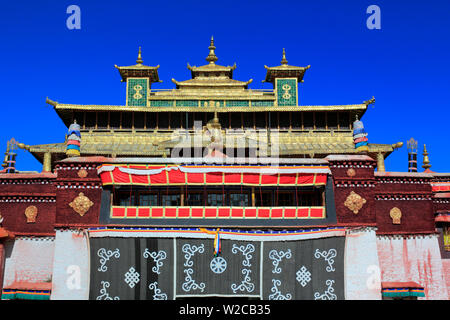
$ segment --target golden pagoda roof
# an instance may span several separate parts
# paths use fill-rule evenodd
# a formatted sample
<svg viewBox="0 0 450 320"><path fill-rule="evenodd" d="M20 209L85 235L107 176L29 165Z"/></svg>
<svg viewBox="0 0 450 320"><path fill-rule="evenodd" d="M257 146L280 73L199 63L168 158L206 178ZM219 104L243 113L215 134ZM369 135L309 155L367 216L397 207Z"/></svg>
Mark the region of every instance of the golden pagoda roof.
<svg viewBox="0 0 450 320"><path fill-rule="evenodd" d="M186 88L193 89L197 87L204 89L208 88L215 89L218 87L225 89L226 88L236 88L247 89L248 85L254 80L252 79L245 82L223 77L224 78L218 77L211 78L209 77L196 77L196 78L183 81L177 81L174 79L171 81L177 85L177 89L184 89Z"/></svg>
<svg viewBox="0 0 450 320"><path fill-rule="evenodd" d="M189 146L189 139L185 139L186 134L184 130L160 131L146 130L135 130L121 131L112 131L92 132L82 131L81 152L82 156L100 155L107 156L128 156L141 157L170 155L169 149L175 147ZM272 132L270 143L278 145L279 155L283 157L308 156L308 157L321 156L332 154L359 154L353 144L352 131L348 130L343 132L335 131L322 132L316 131L302 132L279 131L276 143ZM52 161L58 161L66 158L66 142L59 143L38 145L28 145L20 144L21 148L28 150L38 161L43 162L45 152L52 152ZM241 143L245 140L245 145L249 146L250 141L258 141L259 146L269 143L269 135L262 135L253 131L243 130L239 131L233 130L232 134L235 139L223 142L225 147L236 147L233 143ZM367 154L372 157L381 152L386 157L394 150L400 147L401 143L395 144L368 144L369 150ZM222 136L226 136L230 130L222 128ZM210 143L207 139L203 139L203 148Z"/></svg>
<svg viewBox="0 0 450 320"><path fill-rule="evenodd" d="M191 71L192 79L181 81L172 80L172 82L176 84L177 89L215 89L213 90L222 89L235 89L239 90L246 89L253 80L251 79L245 82L232 79L233 72L236 68L236 63L232 66L222 66L215 63L218 59L215 52L214 40L212 36L209 48L209 55L205 58L208 64L197 67L188 65L188 69Z"/></svg>
<svg viewBox="0 0 450 320"><path fill-rule="evenodd" d="M297 78L298 82L302 82L305 71L309 69L310 65L303 67L294 66L288 65L288 62L286 58L285 50L283 47L283 54L280 66L270 67L264 66L267 70L266 77L263 82L273 82L276 77L288 77Z"/></svg>
<svg viewBox="0 0 450 320"><path fill-rule="evenodd" d="M115 65L115 68L117 68L122 78L122 81L125 82L128 77L144 77L149 78L151 82L163 82L159 79L158 70L160 66L159 65L155 66L149 66L143 65L143 62L141 54L141 47L139 47L138 57L136 61L137 65L125 66L119 66Z"/></svg>
<svg viewBox="0 0 450 320"><path fill-rule="evenodd" d="M191 107L187 106L182 107L178 106L156 107L155 106L145 107L117 105L92 105L64 104L47 99L47 103L53 106L59 116L68 127L73 121L73 111L87 111L110 112L198 112L216 112L220 113L239 112L313 112L326 111L343 112L348 111L356 115L361 118L367 109L367 104L337 105L296 106L236 106L230 107L222 106L218 107L210 103L210 100L206 99L198 100L201 102L200 106ZM172 96L169 99L174 101L189 98L185 96ZM208 102L206 107L202 102Z"/></svg>

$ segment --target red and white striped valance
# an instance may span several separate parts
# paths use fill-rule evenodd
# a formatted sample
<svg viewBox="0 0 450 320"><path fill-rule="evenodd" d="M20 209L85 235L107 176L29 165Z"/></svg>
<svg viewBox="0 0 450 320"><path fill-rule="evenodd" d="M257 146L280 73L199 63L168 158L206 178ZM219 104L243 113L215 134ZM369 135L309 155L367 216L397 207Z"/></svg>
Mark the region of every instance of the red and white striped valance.
<svg viewBox="0 0 450 320"><path fill-rule="evenodd" d="M250 166L246 165L238 166L190 165L102 165L98 169L103 185L240 185L263 186L302 186L325 185L327 176L330 172L329 168L324 166Z"/></svg>

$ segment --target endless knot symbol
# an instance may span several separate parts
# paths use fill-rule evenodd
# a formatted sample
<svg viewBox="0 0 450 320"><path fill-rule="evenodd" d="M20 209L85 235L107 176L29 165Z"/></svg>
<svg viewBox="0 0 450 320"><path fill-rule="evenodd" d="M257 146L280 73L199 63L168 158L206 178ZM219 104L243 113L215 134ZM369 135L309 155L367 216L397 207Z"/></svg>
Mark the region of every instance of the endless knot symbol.
<svg viewBox="0 0 450 320"><path fill-rule="evenodd" d="M296 279L304 288L311 280L311 274L304 265L297 271L296 275Z"/></svg>
<svg viewBox="0 0 450 320"><path fill-rule="evenodd" d="M282 96L285 99L289 99L291 98L291 94L289 92L291 88L291 86L287 84L284 84L282 87L282 88L284 92Z"/></svg>
<svg viewBox="0 0 450 320"><path fill-rule="evenodd" d="M125 279L124 281L128 284L130 288L134 288L134 287L140 280L140 275L132 266L126 274L125 272Z"/></svg>
<svg viewBox="0 0 450 320"><path fill-rule="evenodd" d="M225 259L221 257L216 257L212 259L210 264L210 268L214 273L219 274L223 273L226 269L227 267L227 263Z"/></svg>
<svg viewBox="0 0 450 320"><path fill-rule="evenodd" d="M136 92L133 96L134 99L138 100L143 98L143 95L139 92L144 89L143 88L141 85L135 85L133 88Z"/></svg>

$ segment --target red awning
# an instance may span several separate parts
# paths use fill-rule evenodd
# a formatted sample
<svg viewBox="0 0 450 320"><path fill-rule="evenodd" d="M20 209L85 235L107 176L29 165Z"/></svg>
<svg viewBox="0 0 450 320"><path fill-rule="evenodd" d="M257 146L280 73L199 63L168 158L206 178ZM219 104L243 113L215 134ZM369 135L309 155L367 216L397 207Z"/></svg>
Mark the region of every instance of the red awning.
<svg viewBox="0 0 450 320"><path fill-rule="evenodd" d="M329 167L319 166L248 166L246 165L238 166L190 165L103 165L97 169L103 184L104 185L220 185L240 185L263 186L302 186L325 185L329 171Z"/></svg>
<svg viewBox="0 0 450 320"><path fill-rule="evenodd" d="M446 192L450 191L450 182L433 182L434 183L431 183L433 193L434 192Z"/></svg>

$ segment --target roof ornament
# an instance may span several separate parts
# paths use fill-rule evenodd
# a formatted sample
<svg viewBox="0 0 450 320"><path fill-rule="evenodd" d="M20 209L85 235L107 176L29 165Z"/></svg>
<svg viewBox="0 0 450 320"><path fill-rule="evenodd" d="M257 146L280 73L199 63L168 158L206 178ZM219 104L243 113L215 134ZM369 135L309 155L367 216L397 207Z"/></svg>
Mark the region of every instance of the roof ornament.
<svg viewBox="0 0 450 320"><path fill-rule="evenodd" d="M356 119L353 123L353 138L356 151L357 152L365 151L369 151L368 146L368 140L367 136L368 134L366 132L362 121L358 120L358 116L356 114Z"/></svg>
<svg viewBox="0 0 450 320"><path fill-rule="evenodd" d="M5 158L3 163L2 166L4 168L3 172L8 173L15 173L16 171L15 165L16 163L16 158L17 154L13 152L16 150L18 146L18 142L13 138L7 142L7 149L5 153Z"/></svg>
<svg viewBox="0 0 450 320"><path fill-rule="evenodd" d="M425 170L425 171L429 171L431 167L430 161L428 155L427 148L426 150L426 146L424 143L423 158L423 163L422 168L426 169Z"/></svg>
<svg viewBox="0 0 450 320"><path fill-rule="evenodd" d="M80 155L80 149L81 139L80 126L74 119L74 123L69 126L67 142L66 153L67 157L79 157Z"/></svg>
<svg viewBox="0 0 450 320"><path fill-rule="evenodd" d="M283 65L287 65L288 61L287 61L285 52L285 48L283 48L282 58L281 63Z"/></svg>
<svg viewBox="0 0 450 320"><path fill-rule="evenodd" d="M372 104L375 104L375 98L373 95L372 99L365 101L364 102L365 105L368 106Z"/></svg>
<svg viewBox="0 0 450 320"><path fill-rule="evenodd" d="M408 172L417 172L417 149L418 143L415 139L411 137L407 142L408 156Z"/></svg>
<svg viewBox="0 0 450 320"><path fill-rule="evenodd" d="M216 57L214 50L217 48L214 45L214 41L213 36L211 37L210 46L208 48L210 51L208 56L206 57L206 61L207 61L211 64L215 64L215 60L216 62L218 60L217 55Z"/></svg>
<svg viewBox="0 0 450 320"><path fill-rule="evenodd" d="M141 48L139 45L138 57L136 61L137 64L142 64L143 62L141 54Z"/></svg>

